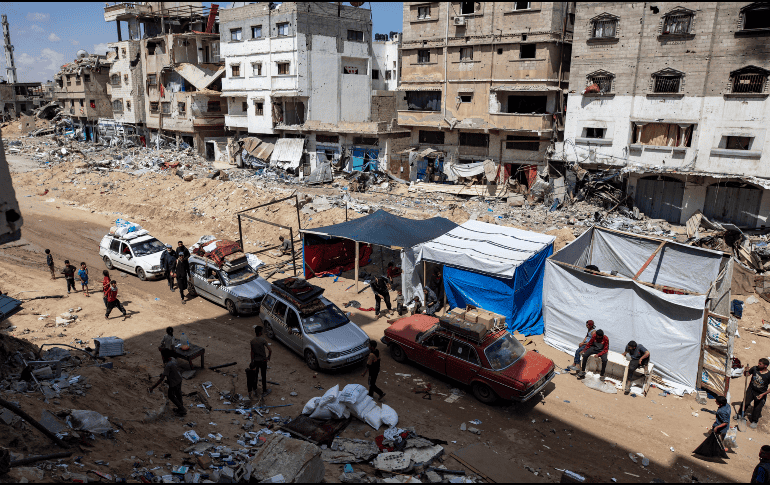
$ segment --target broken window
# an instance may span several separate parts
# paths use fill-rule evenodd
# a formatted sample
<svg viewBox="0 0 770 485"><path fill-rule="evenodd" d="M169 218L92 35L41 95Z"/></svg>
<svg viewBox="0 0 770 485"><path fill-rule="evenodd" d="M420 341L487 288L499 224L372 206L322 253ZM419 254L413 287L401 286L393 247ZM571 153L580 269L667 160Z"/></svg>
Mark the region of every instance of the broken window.
<svg viewBox="0 0 770 485"><path fill-rule="evenodd" d="M518 2L513 2L513 9L516 10L523 10L530 9L530 2L526 2L516 1Z"/></svg>
<svg viewBox="0 0 770 485"><path fill-rule="evenodd" d="M111 77L111 84L114 86L119 86L120 84L120 75L118 74L113 74Z"/></svg>
<svg viewBox="0 0 770 485"><path fill-rule="evenodd" d="M430 7L428 6L424 6L422 7L418 7L417 11L418 13L417 19L426 19L430 18Z"/></svg>
<svg viewBox="0 0 770 485"><path fill-rule="evenodd" d="M547 114L547 96L535 96L513 95L509 95L508 98L507 110L504 112L511 113L521 113L528 114L532 113L537 114Z"/></svg>
<svg viewBox="0 0 770 485"><path fill-rule="evenodd" d="M170 114L171 112L171 103L169 102L162 102L161 105L161 112L164 114Z"/></svg>
<svg viewBox="0 0 770 485"><path fill-rule="evenodd" d="M525 136L511 135L507 135L506 140L506 149L511 149L531 151L539 151L540 145L540 141L538 137Z"/></svg>
<svg viewBox="0 0 770 485"><path fill-rule="evenodd" d="M678 13L670 13L664 18L662 34L666 35L675 34L688 34L690 33L693 16L691 13Z"/></svg>
<svg viewBox="0 0 770 485"><path fill-rule="evenodd" d="M634 123L634 143L642 145L657 146L682 147L690 147L691 144L694 125L682 125L671 123Z"/></svg>
<svg viewBox="0 0 770 485"><path fill-rule="evenodd" d="M408 110L425 111L440 111L441 107L441 91L409 91L405 93Z"/></svg>
<svg viewBox="0 0 770 485"><path fill-rule="evenodd" d="M473 60L473 47L462 47L464 48L460 48L460 60L463 61L469 61Z"/></svg>
<svg viewBox="0 0 770 485"><path fill-rule="evenodd" d="M290 72L290 63L288 62L279 62L277 63L278 75L288 75Z"/></svg>
<svg viewBox="0 0 770 485"><path fill-rule="evenodd" d="M443 145L445 142L445 133L440 131L430 131L420 130L418 139L420 144Z"/></svg>
<svg viewBox="0 0 770 485"><path fill-rule="evenodd" d="M257 39L262 37L262 25L251 26L252 37L253 39Z"/></svg>
<svg viewBox="0 0 770 485"><path fill-rule="evenodd" d="M592 32L592 38L615 38L617 35L617 30L618 20L615 18L601 18L593 21Z"/></svg>
<svg viewBox="0 0 770 485"><path fill-rule="evenodd" d="M372 69L372 79L375 80L379 79L379 70L375 69Z"/></svg>
<svg viewBox="0 0 770 485"><path fill-rule="evenodd" d="M758 2L745 9L742 13L743 17L743 29L747 30L750 29L759 29L770 28L770 6L766 3L760 3Z"/></svg>
<svg viewBox="0 0 770 485"><path fill-rule="evenodd" d="M231 77L240 77L240 64L232 64L231 67Z"/></svg>
<svg viewBox="0 0 770 485"><path fill-rule="evenodd" d="M614 74L603 72L599 72L587 76L587 88L595 85L600 93L612 93L612 86L614 78ZM586 90L586 92L591 92L596 90L596 87L592 90Z"/></svg>
<svg viewBox="0 0 770 485"><path fill-rule="evenodd" d="M131 111L131 101L129 100L130 101L126 101L126 107L127 111Z"/></svg>
<svg viewBox="0 0 770 485"><path fill-rule="evenodd" d="M476 147L489 147L489 135L482 133L472 133L460 132L459 137L459 146Z"/></svg>
<svg viewBox="0 0 770 485"><path fill-rule="evenodd" d="M67 75L66 78L67 82L67 86L71 86L71 79L70 75Z"/></svg>
<svg viewBox="0 0 770 485"><path fill-rule="evenodd" d="M81 79L79 75L76 75L75 81L76 79L76 85L81 85Z"/></svg>
<svg viewBox="0 0 770 485"><path fill-rule="evenodd" d="M124 74L124 84L128 84L129 78L128 74ZM87 75L85 81L87 82L89 81L89 77Z"/></svg>
<svg viewBox="0 0 770 485"><path fill-rule="evenodd" d="M242 111L243 113L247 113L248 109L247 103L248 102L244 101L242 103Z"/></svg>
<svg viewBox="0 0 770 485"><path fill-rule="evenodd" d="M126 50L125 48L121 48L121 50L123 58L127 57L126 56Z"/></svg>
<svg viewBox="0 0 770 485"><path fill-rule="evenodd" d="M289 24L287 23L281 23L277 24L277 35L280 36L288 36L289 34Z"/></svg>
<svg viewBox="0 0 770 485"><path fill-rule="evenodd" d="M148 85L153 86L155 86L157 83L157 75L155 74L148 74Z"/></svg>
<svg viewBox="0 0 770 485"><path fill-rule="evenodd" d="M256 63L252 63L253 72L253 76L262 76L262 63L260 62L254 62Z"/></svg>
<svg viewBox="0 0 770 485"><path fill-rule="evenodd" d="M354 145L362 145L377 146L378 144L378 138L374 137L354 137L353 142Z"/></svg>
<svg viewBox="0 0 770 485"><path fill-rule="evenodd" d="M463 15L467 15L474 14L475 12L475 2L461 2L461 14Z"/></svg>
<svg viewBox="0 0 770 485"><path fill-rule="evenodd" d="M150 112L153 113L157 114L159 111L159 102L150 102Z"/></svg>
<svg viewBox="0 0 770 485"><path fill-rule="evenodd" d="M242 30L243 29L240 28L236 29L232 29L230 30L231 36L231 41L241 41L242 39Z"/></svg>
<svg viewBox="0 0 770 485"><path fill-rule="evenodd" d="M430 61L430 50L428 49L420 49L422 50L418 50L418 63L429 63Z"/></svg>
<svg viewBox="0 0 770 485"><path fill-rule="evenodd" d="M679 93L681 85L682 77L681 75L653 75L653 93Z"/></svg>
<svg viewBox="0 0 770 485"><path fill-rule="evenodd" d="M363 33L363 31L352 30L348 30L347 33L347 39L348 41L352 41L363 42L364 38Z"/></svg>
<svg viewBox="0 0 770 485"><path fill-rule="evenodd" d="M600 139L604 138L605 129L601 128L587 127L585 130L585 138Z"/></svg>
<svg viewBox="0 0 770 485"><path fill-rule="evenodd" d="M74 109L75 104L75 100L73 99L74 100L70 100L70 104L72 108L73 107Z"/></svg>
<svg viewBox="0 0 770 485"><path fill-rule="evenodd" d="M386 71L385 72L385 80L391 80L392 78L392 71L388 70Z"/></svg>
<svg viewBox="0 0 770 485"><path fill-rule="evenodd" d="M458 95L458 96L460 103L468 103L472 102L472 93L462 93Z"/></svg>
<svg viewBox="0 0 770 485"><path fill-rule="evenodd" d="M319 143L335 143L333 144L339 143L339 136L335 135L321 134L317 134L316 137L316 142Z"/></svg>
<svg viewBox="0 0 770 485"><path fill-rule="evenodd" d="M532 59L536 58L536 44L520 44L520 59Z"/></svg>
<svg viewBox="0 0 770 485"><path fill-rule="evenodd" d="M82 107L84 106L84 100L80 99L82 100L79 100L79 104L81 108Z"/></svg>
<svg viewBox="0 0 770 485"><path fill-rule="evenodd" d="M731 89L733 93L764 93L768 71L753 66L749 66L732 72Z"/></svg>
<svg viewBox="0 0 770 485"><path fill-rule="evenodd" d="M264 102L262 101L256 101L254 102L255 108L255 115L262 116L264 113Z"/></svg>
<svg viewBox="0 0 770 485"><path fill-rule="evenodd" d="M749 150L752 143L753 137L739 136L725 136L725 148L733 150Z"/></svg>
<svg viewBox="0 0 770 485"><path fill-rule="evenodd" d="M90 76L89 74L85 74L84 77L84 82L86 83L90 82Z"/></svg>
<svg viewBox="0 0 770 485"><path fill-rule="evenodd" d="M359 68L356 66L343 66L342 74L359 74Z"/></svg>
<svg viewBox="0 0 770 485"><path fill-rule="evenodd" d="M114 100L112 103L112 108L113 112L119 113L123 111L123 104L122 100Z"/></svg>
<svg viewBox="0 0 770 485"><path fill-rule="evenodd" d="M95 109L96 109L96 101L94 100L90 100L90 108ZM81 102L81 107L82 105L82 100Z"/></svg>
<svg viewBox="0 0 770 485"><path fill-rule="evenodd" d="M209 100L207 104L207 112L220 112L221 110L220 101L213 101Z"/></svg>

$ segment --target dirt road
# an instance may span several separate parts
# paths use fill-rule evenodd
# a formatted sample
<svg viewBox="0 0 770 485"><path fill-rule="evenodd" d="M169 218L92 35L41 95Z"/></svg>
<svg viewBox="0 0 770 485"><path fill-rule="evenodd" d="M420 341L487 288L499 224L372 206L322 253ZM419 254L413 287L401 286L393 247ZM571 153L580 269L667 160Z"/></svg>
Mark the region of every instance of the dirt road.
<svg viewBox="0 0 770 485"><path fill-rule="evenodd" d="M534 480L558 481L562 474L556 469L568 469L604 481L649 481L656 478L670 482L691 481L748 481L760 446L767 443L767 424L739 435L739 447L726 463L708 463L690 453L705 438L703 433L715 418L691 397L660 396L654 388L647 398L604 394L589 389L569 375L558 375L544 393L546 398L515 406L505 402L491 407L477 402L464 387L465 395L455 402L445 402L456 384L410 364L398 364L384 353L380 386L388 393L385 401L400 414L399 426L414 426L421 435L448 441L446 453L480 441L502 459L539 475L528 475ZM127 478L135 462L164 468L166 474L186 456L181 451L188 444L183 435L191 422L199 436L221 433L232 447L245 421L241 416L192 408L185 419L167 416L145 424L146 414L164 404L161 392L147 394L147 386L162 371L158 346L166 326L173 326L178 337L183 331L190 341L206 348L206 366L238 361L238 365L219 373L204 369L183 384L183 393L193 392L202 382L211 381L220 389L246 393L244 372L256 317L237 318L199 296L182 306L177 293L171 293L163 281L140 282L137 277L113 270L112 277L118 281L121 298L131 317L124 321L115 311L109 320L104 320L104 306L99 292L89 298L79 292L58 300L39 300L25 304L22 312L3 324L17 327L11 333L36 343L72 343L82 340L92 345L93 337L114 335L124 339L128 354L114 360L114 370L82 366L80 371L92 387L84 397L66 395L45 405L37 394L2 393L4 399L17 401L35 417L44 409L90 409L106 415L125 428L112 440L98 439L98 447L87 449L82 462L85 470L96 468L95 459L110 463L97 469ZM22 240L0 248L0 289L21 298L66 293L64 279L51 280L45 265L44 249L50 248L59 269L63 260L88 263L93 289L105 267L98 256L98 243L118 213L135 202L108 194L93 194L88 208L85 200L47 202L38 185L50 172L15 174L17 192L25 222ZM278 410L283 417L297 416L306 401L336 384L366 383L359 368L314 375L299 357L275 341L268 379L278 382L265 404L294 404ZM145 224L161 241L193 243L206 229L178 230L179 220L167 222L163 204L144 212ZM27 454L50 452L50 445L34 431L24 432L0 424L0 445ZM339 305L350 299L357 299L364 308L374 306L373 294L367 290L354 295L344 291L352 282L350 274L344 274L335 284L330 277L313 281L328 288L326 295ZM373 318L371 312L354 311L353 318L372 338L379 339L387 323ZM572 357L545 345L539 336L527 348L552 358L559 366L566 366ZM81 306L77 322L65 328L50 327L56 315ZM412 392L417 377L431 383L436 391L431 400L424 400ZM362 439L369 427L355 421L342 435ZM482 420L480 436L460 430L460 425L474 419ZM337 481L343 465L327 465L327 481ZM651 460L648 467L633 463L627 455L639 452ZM767 313L763 302L753 311L756 319ZM447 468L463 468L454 458L445 459ZM761 352L759 343L750 357L752 363ZM71 471L81 471L79 466L66 459ZM262 239L272 240L274 236L262 233ZM215 408L227 406L212 399ZM355 468L372 472L366 464Z"/></svg>

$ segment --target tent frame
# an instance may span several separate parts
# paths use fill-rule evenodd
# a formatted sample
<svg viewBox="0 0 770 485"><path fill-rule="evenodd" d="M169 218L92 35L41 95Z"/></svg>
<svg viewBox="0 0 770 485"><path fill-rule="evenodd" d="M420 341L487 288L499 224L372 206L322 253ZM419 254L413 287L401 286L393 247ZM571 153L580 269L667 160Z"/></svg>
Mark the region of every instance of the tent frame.
<svg viewBox="0 0 770 485"><path fill-rule="evenodd" d="M297 212L298 232L301 231L301 221L299 211L299 207L298 198L296 192L292 195L270 202L246 209L240 211L236 213L238 219L239 235L239 240L242 250L245 249L243 241L242 222L242 218L266 224L284 229L290 231L290 238L294 276L297 277L296 256L293 237L293 228L289 226L285 226L249 215L242 213L252 210L268 206L294 198L295 200L295 207ZM265 252L278 246L272 246L261 250L256 253Z"/></svg>

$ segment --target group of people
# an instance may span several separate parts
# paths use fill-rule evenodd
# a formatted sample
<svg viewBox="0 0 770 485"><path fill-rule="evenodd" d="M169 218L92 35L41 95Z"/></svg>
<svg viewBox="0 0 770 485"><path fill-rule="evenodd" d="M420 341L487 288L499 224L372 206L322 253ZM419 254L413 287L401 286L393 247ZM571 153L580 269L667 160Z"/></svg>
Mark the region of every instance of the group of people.
<svg viewBox="0 0 770 485"><path fill-rule="evenodd" d="M396 303L396 312L401 316L408 312L408 306L413 303L414 307L413 313L424 313L432 316L443 307L444 291L443 278L440 268L435 268L429 281L423 287L424 302L419 296L415 296L411 301L406 302L400 284L401 268L389 262L385 276L377 276L370 282L370 286L375 296L375 314L380 317L381 302L383 299L389 315L393 312L390 297L390 291L395 288L397 292Z"/></svg>
<svg viewBox="0 0 770 485"><path fill-rule="evenodd" d="M88 270L87 266L85 262L80 263L81 269L79 270L67 260L64 260L64 267L59 273L64 275L64 276L67 287L67 293L69 294L73 291L77 292L75 281L76 273L81 282L81 289L88 298L90 295L88 284L89 283ZM56 273L54 260L49 248L45 250L47 264L51 273L51 279L56 280Z"/></svg>
<svg viewBox="0 0 770 485"><path fill-rule="evenodd" d="M166 244L166 249L161 256L161 268L164 272L164 276L167 281L170 291L175 291L174 284L174 280L176 280L176 285L180 294L182 304L186 304L184 291L188 289L188 284L189 262L190 252L184 245L182 241L179 241L175 251L170 244Z"/></svg>

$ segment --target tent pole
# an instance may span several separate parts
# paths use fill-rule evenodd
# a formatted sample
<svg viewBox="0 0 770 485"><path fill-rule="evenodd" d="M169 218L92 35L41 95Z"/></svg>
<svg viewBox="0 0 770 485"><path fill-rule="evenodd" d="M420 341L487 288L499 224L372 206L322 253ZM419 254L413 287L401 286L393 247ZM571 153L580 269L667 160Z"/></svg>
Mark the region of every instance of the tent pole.
<svg viewBox="0 0 770 485"><path fill-rule="evenodd" d="M427 266L425 261L423 258L423 288L427 288ZM420 295L421 296L421 300L425 299Z"/></svg>
<svg viewBox="0 0 770 485"><path fill-rule="evenodd" d="M384 259L382 246L380 246L380 256L381 262L380 260L381 271L383 274L384 276L384 268L383 263L384 265L383 259Z"/></svg>
<svg viewBox="0 0 770 485"><path fill-rule="evenodd" d="M358 291L359 273L359 244L357 240L355 243L355 277L356 291Z"/></svg>
<svg viewBox="0 0 770 485"><path fill-rule="evenodd" d="M240 241L241 249L245 254L245 249L243 241L242 228L241 218L240 214L238 214L238 219L239 235Z"/></svg>
<svg viewBox="0 0 770 485"><path fill-rule="evenodd" d="M290 233L290 239L291 243L292 259L294 272L294 276L297 277L296 256L293 238L293 228L289 227Z"/></svg>

